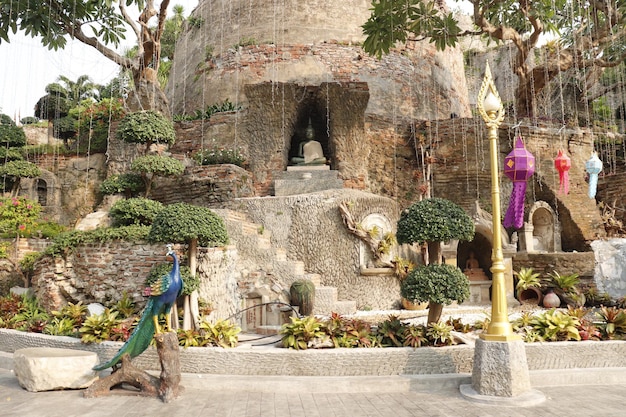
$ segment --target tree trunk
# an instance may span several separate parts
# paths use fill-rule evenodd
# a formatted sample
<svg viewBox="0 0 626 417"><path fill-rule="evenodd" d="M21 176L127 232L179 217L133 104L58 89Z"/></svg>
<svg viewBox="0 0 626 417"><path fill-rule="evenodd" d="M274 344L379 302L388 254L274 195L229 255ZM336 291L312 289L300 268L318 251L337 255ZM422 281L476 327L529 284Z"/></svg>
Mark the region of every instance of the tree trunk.
<svg viewBox="0 0 626 417"><path fill-rule="evenodd" d="M169 332L155 335L157 350L162 370L159 379L133 365L128 354L123 355L121 367L109 375L94 382L89 388L84 391L84 397L91 398L112 395L118 392L125 394L131 393L140 396L160 398L163 402L168 402L177 397L183 388L179 386L181 378L178 339L175 332ZM124 384L129 385L139 390L124 390Z"/></svg>
<svg viewBox="0 0 626 417"><path fill-rule="evenodd" d="M190 330L196 327L196 322L199 315L198 296L197 291L194 291L195 297L193 293L190 295L185 295L184 302L183 330ZM190 239L188 246L188 250L189 266L191 271L191 275L195 277L197 266L197 239Z"/></svg>
<svg viewBox="0 0 626 417"><path fill-rule="evenodd" d="M431 264L440 264L442 259L441 243L440 241L437 241L433 242L429 242L427 243L428 247L428 263Z"/></svg>
<svg viewBox="0 0 626 417"><path fill-rule="evenodd" d="M168 106L168 101L164 93L161 89L157 82L144 79L140 79L139 83L134 86L129 95L125 103L129 110L133 112L145 110L154 110L171 119L171 113Z"/></svg>
<svg viewBox="0 0 626 417"><path fill-rule="evenodd" d="M434 323L438 323L441 317L443 308L443 304L435 303L431 301L429 304L429 309L427 321L427 324Z"/></svg>

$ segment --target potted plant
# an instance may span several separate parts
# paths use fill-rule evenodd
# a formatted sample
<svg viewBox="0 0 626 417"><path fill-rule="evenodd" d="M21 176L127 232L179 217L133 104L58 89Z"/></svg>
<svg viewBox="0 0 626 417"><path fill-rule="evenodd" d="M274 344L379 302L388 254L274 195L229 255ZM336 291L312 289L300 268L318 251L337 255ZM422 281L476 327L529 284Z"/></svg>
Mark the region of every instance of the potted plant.
<svg viewBox="0 0 626 417"><path fill-rule="evenodd" d="M424 302L428 302L430 306L428 318L428 323L437 323L441 315L443 305L451 304L453 301L462 302L469 298L469 280L458 267L446 264L432 264L419 267L410 272L406 279L401 283L401 296L414 303ZM437 306L442 306L438 310Z"/></svg>
<svg viewBox="0 0 626 417"><path fill-rule="evenodd" d="M397 241L401 244L426 244L428 248L428 266L441 264L441 242L456 239L469 241L473 238L475 229L473 221L462 208L451 201L439 198L429 198L413 204L403 211L397 225ZM402 292L402 296L410 300L429 301L428 323L438 322L444 305L439 300L449 303L453 300L462 301L469 296L469 282L466 276L456 267L451 266L452 270L435 268L425 269L419 268L411 272L400 288L407 287L408 294L413 293L418 294L419 292L411 291L409 287L416 285L407 283L410 277L420 277L424 275L431 275L430 279L436 279L440 277L446 280L458 281L461 286L457 290L460 292L451 297L445 296L447 290L453 291L457 289L445 289L440 283L433 282L432 285L439 290L437 294L428 294L424 293L418 297L406 297ZM461 298L464 288L468 294ZM456 280L450 277L455 276ZM460 273L459 277L456 271Z"/></svg>
<svg viewBox="0 0 626 417"><path fill-rule="evenodd" d="M535 273L532 268L527 268L523 267L518 271L514 273L518 280L516 285L516 289L518 301L522 304L529 304L540 305L543 297L542 291L540 289L542 286L539 272Z"/></svg>
<svg viewBox="0 0 626 417"><path fill-rule="evenodd" d="M574 273L561 275L556 271L554 271L548 275L550 276L549 290L552 290L560 299L565 304L577 307L584 306L586 301L583 293L578 288L580 281L578 274Z"/></svg>

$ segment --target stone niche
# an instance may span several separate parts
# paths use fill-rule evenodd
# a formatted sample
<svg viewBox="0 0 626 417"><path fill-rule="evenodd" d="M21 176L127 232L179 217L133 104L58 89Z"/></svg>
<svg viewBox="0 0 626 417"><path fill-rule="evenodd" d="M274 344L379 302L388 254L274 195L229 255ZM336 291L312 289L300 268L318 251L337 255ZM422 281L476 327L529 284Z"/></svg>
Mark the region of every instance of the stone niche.
<svg viewBox="0 0 626 417"><path fill-rule="evenodd" d="M561 229L557 214L547 202L543 201L536 201L530 209L528 216L528 221L524 223L521 233L520 240L520 251L524 251L530 253L548 253L561 252Z"/></svg>

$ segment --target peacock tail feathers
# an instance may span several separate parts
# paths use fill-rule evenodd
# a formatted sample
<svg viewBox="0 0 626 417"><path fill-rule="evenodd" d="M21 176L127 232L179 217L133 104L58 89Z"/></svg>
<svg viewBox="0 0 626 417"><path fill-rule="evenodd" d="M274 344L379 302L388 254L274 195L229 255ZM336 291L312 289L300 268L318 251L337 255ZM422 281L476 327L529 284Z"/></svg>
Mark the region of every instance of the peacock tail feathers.
<svg viewBox="0 0 626 417"><path fill-rule="evenodd" d="M152 318L154 314L159 314L161 307L156 299L150 297L139 322L130 337L113 358L107 362L91 368L96 371L101 371L117 364L121 359L123 355L127 353L133 358L141 354L147 349L151 342L155 332L154 322Z"/></svg>

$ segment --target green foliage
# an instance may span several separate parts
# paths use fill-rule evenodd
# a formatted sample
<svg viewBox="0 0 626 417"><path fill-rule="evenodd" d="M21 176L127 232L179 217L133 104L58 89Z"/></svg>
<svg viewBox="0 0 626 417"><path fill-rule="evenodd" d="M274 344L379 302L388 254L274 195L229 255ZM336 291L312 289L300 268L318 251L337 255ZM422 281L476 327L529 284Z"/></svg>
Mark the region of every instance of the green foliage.
<svg viewBox="0 0 626 417"><path fill-rule="evenodd" d="M113 220L115 226L142 225L150 226L158 212L163 208L163 204L157 201L140 197L121 200L114 203L110 209L109 213Z"/></svg>
<svg viewBox="0 0 626 417"><path fill-rule="evenodd" d="M123 194L127 197L131 197L144 190L145 190L145 185L141 176L141 175L134 173L124 173L110 176L101 183L100 188L100 192L105 195L119 194Z"/></svg>
<svg viewBox="0 0 626 417"><path fill-rule="evenodd" d="M550 280L554 287L563 291L566 292L572 291L576 289L580 282L578 274L574 273L565 275L560 275L557 271L553 271L549 276Z"/></svg>
<svg viewBox="0 0 626 417"><path fill-rule="evenodd" d="M57 118L53 120L53 133L55 138L62 139L66 141L69 139L74 138L78 130L77 125L79 121L72 116L69 115L61 118Z"/></svg>
<svg viewBox="0 0 626 417"><path fill-rule="evenodd" d="M224 112L236 111L241 110L241 107L234 104L227 99L221 103L217 103L210 105L204 110L196 110L193 115L175 115L173 120L180 121L205 120L210 119L213 114Z"/></svg>
<svg viewBox="0 0 626 417"><path fill-rule="evenodd" d="M80 154L106 152L111 123L122 119L126 113L124 109L122 98L104 98L98 102L89 101L71 110L70 113L77 121L77 130L80 134L74 146L75 150Z"/></svg>
<svg viewBox="0 0 626 417"><path fill-rule="evenodd" d="M0 147L0 160L4 161L21 160L24 158L21 149L24 149L22 148L12 148Z"/></svg>
<svg viewBox="0 0 626 417"><path fill-rule="evenodd" d="M223 220L208 208L182 203L176 203L164 207L157 215L150 230L149 239L154 242L175 243L186 243L193 239L198 239L199 245L209 247L225 246L228 242L228 235Z"/></svg>
<svg viewBox="0 0 626 417"><path fill-rule="evenodd" d="M45 334L57 336L74 336L76 333L76 327L74 322L70 318L64 317L54 317L47 323L43 329L43 333Z"/></svg>
<svg viewBox="0 0 626 417"><path fill-rule="evenodd" d="M439 198L429 198L413 204L402 212L397 224L397 241L402 244L407 244L443 241L454 239L470 241L474 235L474 226L473 222L463 209L451 201Z"/></svg>
<svg viewBox="0 0 626 417"><path fill-rule="evenodd" d="M428 339L426 335L426 327L422 325L410 325L405 327L403 337L404 338L403 345L410 347L417 348L428 344Z"/></svg>
<svg viewBox="0 0 626 417"><path fill-rule="evenodd" d="M4 125L15 126L15 122L13 120L9 115L5 114L0 114L0 125Z"/></svg>
<svg viewBox="0 0 626 417"><path fill-rule="evenodd" d="M542 286L540 277L540 273L535 273L532 268L528 268L522 267L518 272L514 272L518 279L516 286L517 291L526 290L532 287L536 288L540 288Z"/></svg>
<svg viewBox="0 0 626 417"><path fill-rule="evenodd" d="M12 328L12 323L11 321L14 316L18 314L18 313L22 307L22 299L19 295L13 294L9 294L6 296L0 298L0 323L3 323L3 327Z"/></svg>
<svg viewBox="0 0 626 417"><path fill-rule="evenodd" d="M599 327L604 338L611 339L619 338L623 339L626 334L626 314L624 310L613 307L607 307L603 306L600 310L601 311L596 313L601 322L598 327Z"/></svg>
<svg viewBox="0 0 626 417"><path fill-rule="evenodd" d="M433 264L419 267L410 272L407 277L401 284L401 296L410 301L417 302L430 302L447 305L455 301L460 303L466 300L469 296L469 281L460 269L452 265L444 264Z"/></svg>
<svg viewBox="0 0 626 417"><path fill-rule="evenodd" d="M315 300L315 285L311 280L301 279L293 282L290 287L290 292L291 304L299 307L299 311L301 315L308 315L312 314Z"/></svg>
<svg viewBox="0 0 626 417"><path fill-rule="evenodd" d="M34 267L35 262L40 258L41 258L42 254L38 252L31 252L26 254L25 254L19 262L19 266L24 275L29 276L32 274Z"/></svg>
<svg viewBox="0 0 626 417"><path fill-rule="evenodd" d="M14 160L6 163L0 167L0 176L5 176L15 178L33 178L37 177L41 175L41 170L34 163L22 160Z"/></svg>
<svg viewBox="0 0 626 417"><path fill-rule="evenodd" d="M434 346L446 346L454 343L451 332L455 329L451 325L441 322L436 323L428 323L426 330L426 334L427 338L431 341Z"/></svg>
<svg viewBox="0 0 626 417"><path fill-rule="evenodd" d="M35 226L41 211L41 206L36 202L23 197L0 197L0 236L13 237L17 235L23 235L29 232Z"/></svg>
<svg viewBox="0 0 626 417"><path fill-rule="evenodd" d="M242 167L245 159L240 153L238 149L223 149L215 147L211 149L203 149L194 154L193 157L196 162L201 165L233 164Z"/></svg>
<svg viewBox="0 0 626 417"><path fill-rule="evenodd" d="M84 343L99 343L110 339L112 329L120 324L121 320L117 317L119 312L108 309L105 309L104 313L97 315L92 315L86 318L82 326L79 330L81 334L81 341Z"/></svg>
<svg viewBox="0 0 626 417"><path fill-rule="evenodd" d="M89 231L82 231L74 230L62 233L55 238L53 244L47 247L43 254L51 256L63 255L72 251L78 246L82 244L89 244L121 240L133 242L146 241L150 231L150 227L138 225L127 226L112 228L100 228Z"/></svg>
<svg viewBox="0 0 626 417"><path fill-rule="evenodd" d="M156 176L164 176L179 175L183 173L184 169L184 165L178 160L171 157L160 155L144 155L146 156L141 156L134 159L131 165L131 169L142 174L152 174Z"/></svg>
<svg viewBox="0 0 626 417"><path fill-rule="evenodd" d="M112 308L111 310L119 313L120 318L124 319L129 318L136 312L136 308L135 304L133 300L129 295L127 291L122 292L122 296Z"/></svg>
<svg viewBox="0 0 626 417"><path fill-rule="evenodd" d="M406 326L400 321L398 317L393 315L388 317L388 319L378 324L377 331L381 338L380 342L382 347L391 346L399 347L404 345L403 337L405 336Z"/></svg>
<svg viewBox="0 0 626 417"><path fill-rule="evenodd" d="M181 264L180 269L181 278L183 281L183 288L181 294L184 295L189 295L194 291L198 289L200 283L198 275L194 276L191 275L191 271L189 267ZM168 275L172 269L172 263L161 263L153 266L150 271L148 276L145 281L146 288L150 286L164 275Z"/></svg>
<svg viewBox="0 0 626 417"><path fill-rule="evenodd" d="M5 147L20 147L25 146L27 142L25 134L23 128L14 125L4 124L0 124L0 146Z"/></svg>
<svg viewBox="0 0 626 417"><path fill-rule="evenodd" d="M127 114L120 122L116 134L118 138L129 143L137 143L149 145L153 143L158 143L170 145L174 143L175 139L175 132L171 121L156 111L149 110L137 112Z"/></svg>
<svg viewBox="0 0 626 417"><path fill-rule="evenodd" d="M51 318L44 308L41 306L36 298L28 295L23 295L21 299L20 307L17 313L9 319L14 329L18 330L41 333L47 323Z"/></svg>
<svg viewBox="0 0 626 417"><path fill-rule="evenodd" d="M204 21L204 19L200 17L194 16L189 16L187 20L189 26L193 29L198 29L203 25Z"/></svg>
<svg viewBox="0 0 626 417"><path fill-rule="evenodd" d="M59 311L52 311L53 316L56 318L67 318L71 320L76 326L81 326L88 312L87 306L80 302L75 304L70 302L66 305Z"/></svg>
<svg viewBox="0 0 626 417"><path fill-rule="evenodd" d="M579 319L563 312L552 309L532 317L530 324L534 332L539 336L540 340L551 341L581 340L578 328L580 324Z"/></svg>
<svg viewBox="0 0 626 417"><path fill-rule="evenodd" d="M226 348L232 348L237 346L238 342L238 334L242 331L239 327L226 320L219 320L214 323L212 323L205 319L200 324L201 334L204 339L204 345L216 346Z"/></svg>
<svg viewBox="0 0 626 417"><path fill-rule="evenodd" d="M21 119L20 122L23 125L28 125L35 124L39 123L39 119L35 117L31 116L28 116Z"/></svg>
<svg viewBox="0 0 626 417"><path fill-rule="evenodd" d="M282 345L287 348L299 350L305 350L314 339L324 340L327 336L324 330L324 324L314 316L306 316L302 318L290 317L291 323L285 324L281 327L280 333L282 336Z"/></svg>
<svg viewBox="0 0 626 417"><path fill-rule="evenodd" d="M42 220L38 220L32 227L25 228L27 229L20 233L21 236L28 237L44 238L47 239L54 238L68 229L66 227L55 222Z"/></svg>

